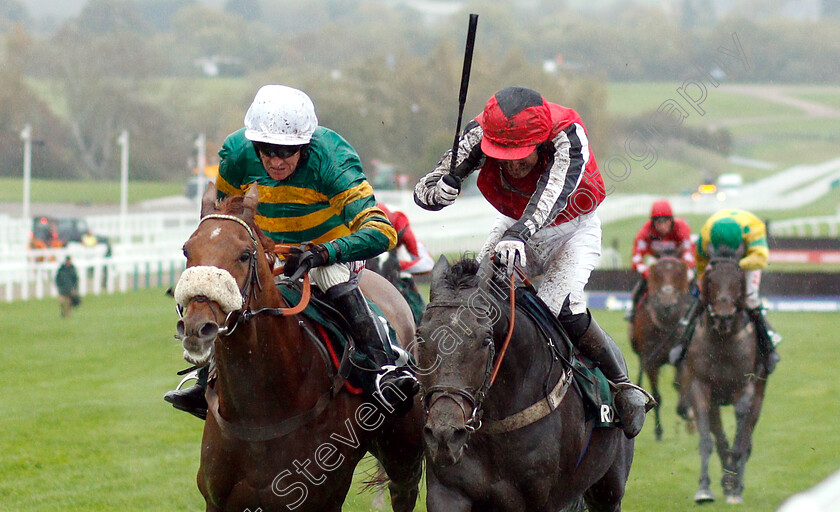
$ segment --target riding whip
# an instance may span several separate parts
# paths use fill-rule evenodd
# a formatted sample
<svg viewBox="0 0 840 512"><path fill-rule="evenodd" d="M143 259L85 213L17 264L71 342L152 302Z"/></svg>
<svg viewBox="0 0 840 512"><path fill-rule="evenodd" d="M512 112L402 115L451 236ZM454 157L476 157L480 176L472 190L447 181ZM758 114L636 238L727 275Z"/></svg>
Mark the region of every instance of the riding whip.
<svg viewBox="0 0 840 512"><path fill-rule="evenodd" d="M460 188L460 183L463 177L455 173L457 152L460 135L463 112L466 100L470 74L476 32L477 28L478 14L471 13L469 16L469 22L460 87L459 100L459 108L455 136L452 149L449 174L442 176L443 182L454 188Z"/></svg>

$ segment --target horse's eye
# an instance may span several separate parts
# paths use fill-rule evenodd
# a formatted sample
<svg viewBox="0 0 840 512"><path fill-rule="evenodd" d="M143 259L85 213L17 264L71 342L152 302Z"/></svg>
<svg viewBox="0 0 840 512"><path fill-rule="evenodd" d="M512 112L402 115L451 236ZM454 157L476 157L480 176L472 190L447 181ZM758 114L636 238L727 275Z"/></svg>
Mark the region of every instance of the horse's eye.
<svg viewBox="0 0 840 512"><path fill-rule="evenodd" d="M488 336L483 340L482 345L484 347L486 347L492 344L493 340L492 337Z"/></svg>
<svg viewBox="0 0 840 512"><path fill-rule="evenodd" d="M250 252L246 252L248 251L244 252L240 255L239 260L242 263L248 262L249 261L251 256Z"/></svg>
<svg viewBox="0 0 840 512"><path fill-rule="evenodd" d="M183 248L182 246L182 251L185 258L188 258L188 254L186 248Z"/></svg>

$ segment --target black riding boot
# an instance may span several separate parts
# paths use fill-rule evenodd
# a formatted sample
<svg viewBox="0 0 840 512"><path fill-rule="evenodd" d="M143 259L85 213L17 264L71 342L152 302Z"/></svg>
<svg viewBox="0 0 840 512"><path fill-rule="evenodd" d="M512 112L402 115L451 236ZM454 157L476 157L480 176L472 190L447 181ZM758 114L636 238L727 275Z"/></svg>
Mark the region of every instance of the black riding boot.
<svg viewBox="0 0 840 512"><path fill-rule="evenodd" d="M637 307L641 299L647 291L647 280L642 277L636 283L631 292L631 307L625 314L625 320L632 323L634 319Z"/></svg>
<svg viewBox="0 0 840 512"><path fill-rule="evenodd" d="M198 369L196 383L192 386L186 389L178 389L167 392L164 396L164 400L172 404L175 408L189 413L203 420L206 419L208 406L205 396L205 391L207 384L209 372L209 365Z"/></svg>
<svg viewBox="0 0 840 512"><path fill-rule="evenodd" d="M385 351L385 344L389 343L386 328L372 313L361 291L356 283L338 284L328 290L327 296L331 303L339 309L348 321L356 347L370 359L378 368L374 396L387 410L399 415L407 413L413 405L413 399L419 390L419 383L408 365L397 367Z"/></svg>
<svg viewBox="0 0 840 512"><path fill-rule="evenodd" d="M644 390L631 382L627 375L626 363L616 343L596 322L588 311L584 314L573 316L574 320L566 319L560 321L565 325L577 324L577 332L588 321L588 325L582 335L576 336L570 336L575 345L582 354L596 363L605 375L618 389L615 398L615 406L626 437L633 438L640 432L644 423L646 413L655 403L652 397ZM569 329L574 333L575 328Z"/></svg>
<svg viewBox="0 0 840 512"><path fill-rule="evenodd" d="M755 325L757 331L758 345L759 353L765 358L764 363L768 375L772 373L780 360L780 356L775 350L775 346L782 341L782 337L776 332L772 328L765 316L765 310L761 307L749 309L748 313L751 320Z"/></svg>

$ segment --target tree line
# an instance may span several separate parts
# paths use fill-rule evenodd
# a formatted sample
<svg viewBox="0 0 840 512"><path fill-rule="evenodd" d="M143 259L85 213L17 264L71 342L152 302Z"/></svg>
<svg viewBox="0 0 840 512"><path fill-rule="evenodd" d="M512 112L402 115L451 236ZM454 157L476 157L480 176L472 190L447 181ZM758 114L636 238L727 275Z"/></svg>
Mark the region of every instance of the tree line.
<svg viewBox="0 0 840 512"><path fill-rule="evenodd" d="M606 110L608 80L677 81L711 62L735 32L749 50L750 71L726 76L725 80L836 83L840 70L836 65L840 28L835 18L814 22L730 20L701 24L676 23L657 7L619 9L604 19L589 19L566 8L563 2L547 0L510 5L489 0L467 3L462 13L427 20L399 3L368 0L283 0L281 9L273 2L230 0L220 11L191 0L90 0L80 14L47 33L30 30L26 11L17 0L0 0L0 26L4 41L0 63L0 176L20 176L22 149L19 133L25 124L31 124L37 144L33 152L33 176L46 178L117 179L119 166L116 138L124 128L131 134L131 178L150 180L185 179L196 135L205 134L211 156L227 134L241 126L244 113L260 84L282 83L301 88L312 96L321 123L345 135L367 163L374 159L394 164L400 171L417 177L428 171L453 140L467 11L481 14L466 116L476 115L492 92L507 85L524 85L540 91L547 99L569 105L581 113L596 147L607 148L640 121L610 119ZM720 153L728 151L727 133L706 134L684 129L668 134ZM221 65L219 76L210 77L198 65L202 58Z"/></svg>

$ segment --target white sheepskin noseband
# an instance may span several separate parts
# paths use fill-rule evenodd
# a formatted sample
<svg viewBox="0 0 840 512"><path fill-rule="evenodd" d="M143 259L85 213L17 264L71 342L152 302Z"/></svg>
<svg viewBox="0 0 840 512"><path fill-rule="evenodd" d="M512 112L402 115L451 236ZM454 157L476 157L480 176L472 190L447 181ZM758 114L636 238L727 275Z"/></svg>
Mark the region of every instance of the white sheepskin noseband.
<svg viewBox="0 0 840 512"><path fill-rule="evenodd" d="M175 288L174 295L177 304L185 308L192 298L201 295L218 304L225 313L240 309L243 305L243 298L234 277L226 270L212 266L193 266L184 270Z"/></svg>

